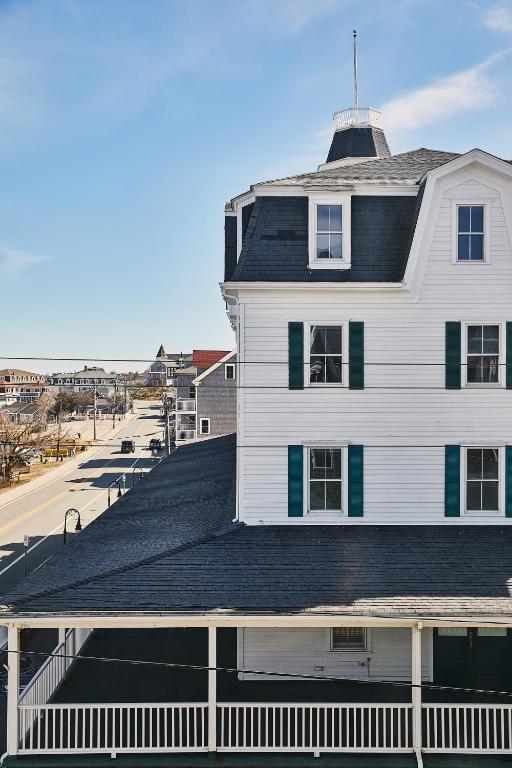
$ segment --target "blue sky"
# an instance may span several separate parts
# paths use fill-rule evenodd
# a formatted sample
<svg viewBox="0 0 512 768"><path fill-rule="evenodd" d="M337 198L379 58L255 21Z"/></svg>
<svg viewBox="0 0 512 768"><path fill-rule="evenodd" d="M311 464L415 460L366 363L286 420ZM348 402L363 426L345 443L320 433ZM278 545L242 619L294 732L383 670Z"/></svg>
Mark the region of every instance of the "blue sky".
<svg viewBox="0 0 512 768"><path fill-rule="evenodd" d="M388 139L395 153L422 146L462 151L477 147L512 158L512 2L465 0L143 0L0 0L0 249L1 354L67 357L144 358L153 356L160 342L173 351L234 345L217 284L222 279L224 202L256 181L311 169L324 160L330 143L332 112L352 103L351 29L358 27L360 51L360 103L382 109ZM77 363L21 363L23 367L46 371L79 367Z"/></svg>

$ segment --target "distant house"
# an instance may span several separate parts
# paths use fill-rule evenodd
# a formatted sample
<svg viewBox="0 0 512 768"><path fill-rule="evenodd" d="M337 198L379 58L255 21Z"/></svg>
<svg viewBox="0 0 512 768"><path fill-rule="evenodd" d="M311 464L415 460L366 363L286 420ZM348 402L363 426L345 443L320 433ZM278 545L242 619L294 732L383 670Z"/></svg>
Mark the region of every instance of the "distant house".
<svg viewBox="0 0 512 768"><path fill-rule="evenodd" d="M177 369L175 375L175 415L176 442L181 442L194 439L199 436L199 431L201 427L196 399L197 389L196 381L204 374L215 366L223 359L233 353L225 350L194 350L192 356L192 364L185 368ZM200 414L203 419L202 426L204 430L203 435L211 434L209 433L206 419L210 418L211 425L210 409L206 408L205 413ZM217 407L220 411L224 404L220 399ZM236 403L232 409L236 412ZM210 408L214 405L209 400ZM215 417L215 424L220 420ZM206 395L204 401L206 406Z"/></svg>
<svg viewBox="0 0 512 768"><path fill-rule="evenodd" d="M16 401L28 403L38 399L42 394L48 391L48 386L43 376L39 374L19 369L2 369L0 372L0 404Z"/></svg>
<svg viewBox="0 0 512 768"><path fill-rule="evenodd" d="M236 432L237 424L237 353L234 349L193 380L195 391L196 412L197 424L196 437L218 436Z"/></svg>
<svg viewBox="0 0 512 768"><path fill-rule="evenodd" d="M37 419L38 419L43 411L40 404L36 402L28 403L17 402L7 406L1 410L1 414L3 417L14 423L24 424L31 423Z"/></svg>
<svg viewBox="0 0 512 768"><path fill-rule="evenodd" d="M111 396L115 393L117 386L117 374L113 372L107 373L103 368L85 366L83 370L72 373L54 373L48 379L49 384L54 388L60 391L70 391L80 393L91 393L95 388L100 395L105 396Z"/></svg>
<svg viewBox="0 0 512 768"><path fill-rule="evenodd" d="M192 361L192 354L188 353L167 353L161 344L156 355L155 362L150 365L146 376L148 385L153 386L174 386L176 369L188 367Z"/></svg>

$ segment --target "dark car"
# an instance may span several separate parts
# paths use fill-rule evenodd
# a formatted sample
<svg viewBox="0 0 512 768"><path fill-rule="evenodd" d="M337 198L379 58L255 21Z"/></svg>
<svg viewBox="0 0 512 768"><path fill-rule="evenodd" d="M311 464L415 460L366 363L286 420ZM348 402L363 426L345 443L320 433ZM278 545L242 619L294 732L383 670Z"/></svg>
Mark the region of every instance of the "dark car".
<svg viewBox="0 0 512 768"><path fill-rule="evenodd" d="M121 453L131 453L135 452L135 442L130 439L126 439L121 442Z"/></svg>
<svg viewBox="0 0 512 768"><path fill-rule="evenodd" d="M152 438L149 442L149 449L153 451L154 450L161 451L162 449L162 442L161 440L156 438Z"/></svg>

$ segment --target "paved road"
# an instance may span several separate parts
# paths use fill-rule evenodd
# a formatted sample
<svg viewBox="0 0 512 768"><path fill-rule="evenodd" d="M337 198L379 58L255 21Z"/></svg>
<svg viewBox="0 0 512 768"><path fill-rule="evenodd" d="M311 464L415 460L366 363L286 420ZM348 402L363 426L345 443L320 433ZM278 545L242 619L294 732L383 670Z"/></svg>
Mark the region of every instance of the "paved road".
<svg viewBox="0 0 512 768"><path fill-rule="evenodd" d="M28 573L38 567L63 545L62 531L65 513L68 508L78 508L83 528L107 508L107 486L124 474L126 478L126 490L140 474L139 469L149 471L159 460L152 457L147 447L150 437L162 438L162 426L159 420L159 406L155 403L140 403L135 417L123 423L121 429L112 437L107 426L103 425L99 435L106 436L100 441L102 448L90 448L85 454L82 462L64 474L58 469L54 470L60 475L51 481L51 474L47 474L48 483L31 491L28 483L26 493L16 500L3 502L0 495L0 596L5 594L24 577L25 563L23 542L25 534L31 537L26 560ZM126 437L133 438L136 444L136 453L121 454L120 447L121 440ZM71 536L80 534L74 533L76 518L69 517L67 526ZM111 498L115 502L117 490L112 489Z"/></svg>

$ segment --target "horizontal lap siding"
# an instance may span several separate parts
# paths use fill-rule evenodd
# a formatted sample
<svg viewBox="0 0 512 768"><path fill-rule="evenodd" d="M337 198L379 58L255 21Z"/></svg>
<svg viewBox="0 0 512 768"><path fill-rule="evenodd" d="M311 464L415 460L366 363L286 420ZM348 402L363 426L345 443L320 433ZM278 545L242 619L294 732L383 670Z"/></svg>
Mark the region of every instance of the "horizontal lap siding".
<svg viewBox="0 0 512 768"><path fill-rule="evenodd" d="M335 652L330 650L330 632L329 628L313 629L239 629L239 666L245 669L300 674L333 676L360 679L411 680L411 630L404 628L373 628L369 630L369 649L362 652ZM424 630L422 634L422 674L424 680L432 680L432 630ZM281 678L244 673L243 680L273 680ZM314 669L320 666L322 670Z"/></svg>
<svg viewBox="0 0 512 768"><path fill-rule="evenodd" d="M444 444L471 442L512 442L512 406L510 393L503 389L445 391L445 321L502 321L512 319L512 254L500 198L489 200L491 225L491 264L452 265L452 200L445 196L432 211L436 224L419 298L398 292L350 291L319 292L312 285L307 291L267 294L247 292L242 299L244 323L241 360L245 362L241 403L243 429L239 436L242 472L241 515L247 522L290 522L287 517L287 445L320 440L344 440L365 446L365 515L355 524L405 522L464 522L464 518L447 521L444 517ZM365 390L352 392L347 388L288 390L288 322L348 322L353 319L365 321ZM460 200L476 196L474 183L459 187ZM305 524L312 519L306 517L290 524ZM392 445L419 447L392 449ZM495 523L497 518L486 518L483 522ZM488 187L481 192L489 197Z"/></svg>

